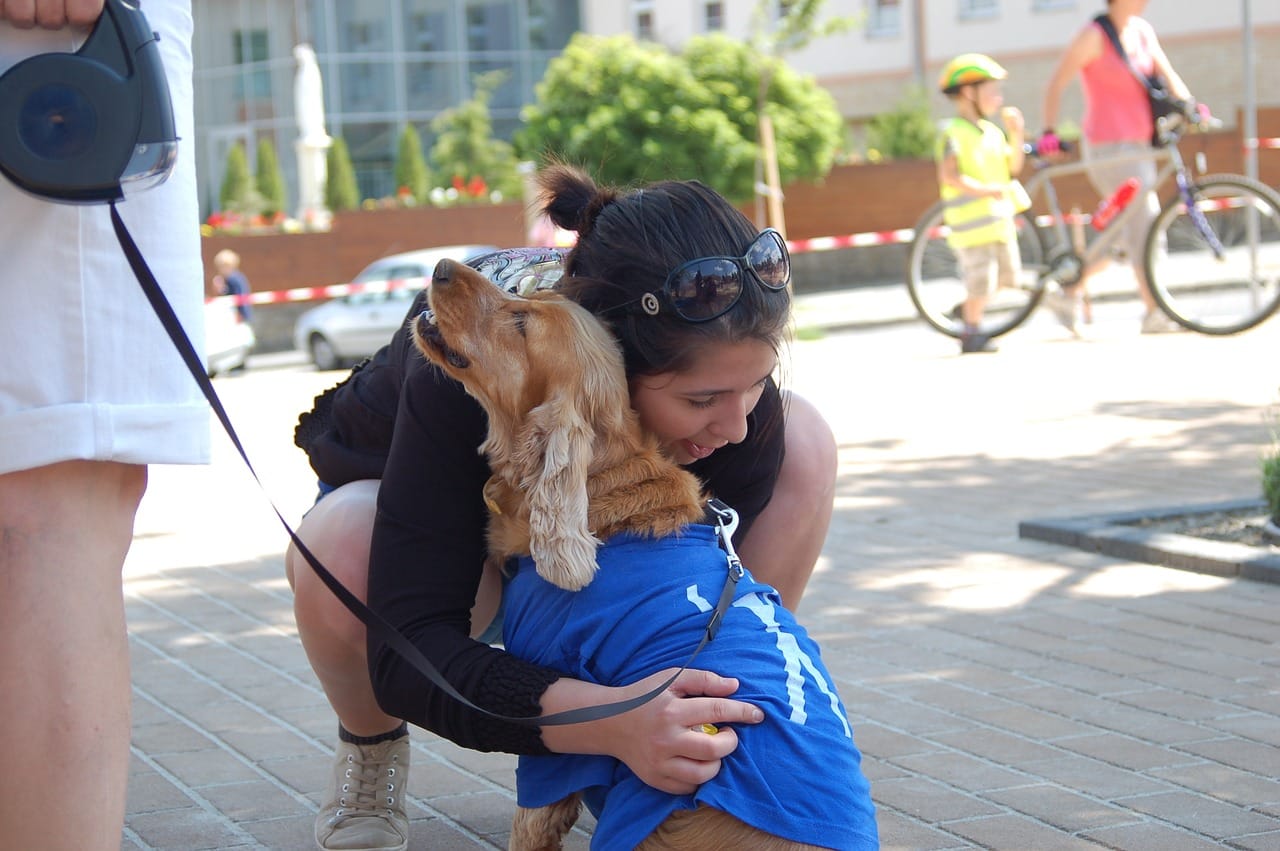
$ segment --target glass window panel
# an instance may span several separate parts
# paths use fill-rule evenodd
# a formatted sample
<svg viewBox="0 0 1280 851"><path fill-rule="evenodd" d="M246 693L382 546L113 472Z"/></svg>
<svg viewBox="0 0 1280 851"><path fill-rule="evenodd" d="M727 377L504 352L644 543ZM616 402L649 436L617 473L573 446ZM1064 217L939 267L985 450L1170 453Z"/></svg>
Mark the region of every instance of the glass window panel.
<svg viewBox="0 0 1280 851"><path fill-rule="evenodd" d="M451 51L457 49L457 30L450 0L404 0L404 49L411 52L426 51Z"/></svg>
<svg viewBox="0 0 1280 851"><path fill-rule="evenodd" d="M901 28L901 8L899 0L869 0L868 7L868 23L867 30L869 34L876 35L897 34Z"/></svg>
<svg viewBox="0 0 1280 851"><path fill-rule="evenodd" d="M724 16L723 3L719 2L709 2L704 5L704 23L706 31L711 32L723 30L724 26Z"/></svg>
<svg viewBox="0 0 1280 851"><path fill-rule="evenodd" d="M959 6L959 14L960 18L992 17L998 13L998 0L958 0Z"/></svg>
<svg viewBox="0 0 1280 851"><path fill-rule="evenodd" d="M337 49L341 52L353 53L386 52L392 49L388 24L391 19L390 4L384 0L363 0L344 0L333 5L336 22Z"/></svg>
<svg viewBox="0 0 1280 851"><path fill-rule="evenodd" d="M528 34L529 48L537 50L559 50L566 45L571 37L580 27L579 8L576 0L528 0Z"/></svg>
<svg viewBox="0 0 1280 851"><path fill-rule="evenodd" d="M516 27L517 23L516 9L513 0L471 0L466 7L466 33L467 49L474 51L515 50L518 42Z"/></svg>
<svg viewBox="0 0 1280 851"><path fill-rule="evenodd" d="M642 11L635 14L635 35L637 39L644 40L652 40L654 36L654 17L652 11Z"/></svg>
<svg viewBox="0 0 1280 851"><path fill-rule="evenodd" d="M356 61L339 63L338 69L343 112L361 113L390 111L393 105L393 64L388 61Z"/></svg>
<svg viewBox="0 0 1280 851"><path fill-rule="evenodd" d="M533 50L561 50L581 27L581 20L577 0L529 0L529 47Z"/></svg>
<svg viewBox="0 0 1280 851"><path fill-rule="evenodd" d="M458 82L460 66L455 60L408 62L405 69L407 104L411 111L432 111L445 109L456 105L459 99L459 89Z"/></svg>
<svg viewBox="0 0 1280 851"><path fill-rule="evenodd" d="M341 134L348 146L361 198L380 198L394 194L394 169L395 147L398 140L398 128L390 122L350 123L342 127Z"/></svg>

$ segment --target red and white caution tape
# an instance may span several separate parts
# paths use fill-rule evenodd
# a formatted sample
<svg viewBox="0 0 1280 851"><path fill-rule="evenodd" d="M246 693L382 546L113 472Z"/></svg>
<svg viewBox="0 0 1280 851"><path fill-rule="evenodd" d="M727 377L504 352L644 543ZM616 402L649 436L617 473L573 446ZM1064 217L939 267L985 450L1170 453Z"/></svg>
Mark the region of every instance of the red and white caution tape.
<svg viewBox="0 0 1280 851"><path fill-rule="evenodd" d="M1253 149L1280 149L1280 137L1245 139L1243 147L1247 151Z"/></svg>
<svg viewBox="0 0 1280 851"><path fill-rule="evenodd" d="M822 251L854 247L861 247L908 242L912 239L914 231L910 228L894 230L862 233L843 236L820 237L802 240L791 240L787 243L790 253L803 253L813 251Z"/></svg>
<svg viewBox="0 0 1280 851"><path fill-rule="evenodd" d="M205 300L229 304L267 304L308 301L341 297L357 293L376 293L407 289L420 289L426 286L427 280L424 276L412 278L360 283L356 282L315 287L308 287L274 291L265 291L233 296L222 296Z"/></svg>

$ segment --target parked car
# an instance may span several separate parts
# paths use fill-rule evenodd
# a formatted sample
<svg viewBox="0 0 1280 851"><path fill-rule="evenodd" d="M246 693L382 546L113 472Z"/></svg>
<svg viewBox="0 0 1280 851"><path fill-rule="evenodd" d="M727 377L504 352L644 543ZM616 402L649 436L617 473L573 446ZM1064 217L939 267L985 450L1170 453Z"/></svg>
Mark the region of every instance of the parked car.
<svg viewBox="0 0 1280 851"><path fill-rule="evenodd" d="M304 312L296 321L293 336L295 348L308 354L316 367L322 370L335 369L369 356L386 344L401 326L412 299L428 283L435 266L443 258L466 261L499 249L491 245L451 245L396 254L374 261L354 278L353 283L372 284L404 281L406 285L356 292L337 298Z"/></svg>
<svg viewBox="0 0 1280 851"><path fill-rule="evenodd" d="M244 321L239 310L223 299L205 303L205 361L207 374L211 377L245 367L250 353L256 344L256 337L251 325Z"/></svg>

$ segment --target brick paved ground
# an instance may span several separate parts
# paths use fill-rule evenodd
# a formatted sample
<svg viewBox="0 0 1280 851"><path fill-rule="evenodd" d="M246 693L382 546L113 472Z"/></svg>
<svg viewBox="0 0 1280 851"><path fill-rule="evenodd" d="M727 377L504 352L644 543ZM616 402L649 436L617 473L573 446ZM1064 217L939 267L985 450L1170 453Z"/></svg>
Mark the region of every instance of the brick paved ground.
<svg viewBox="0 0 1280 851"><path fill-rule="evenodd" d="M1101 318L1089 341L1069 341L1042 318L1009 337L997 355L959 358L952 343L915 325L841 332L794 346L787 377L827 412L841 446L836 515L825 553L799 614L820 641L856 728L887 848L1280 849L1280 586L1219 578L1128 562L1016 537L1018 520L1256 497L1267 406L1277 401L1280 319L1238 338L1138 337L1135 306ZM225 445L211 468L155 470L126 572L135 684L133 758L126 849L307 849L336 725L296 639L278 523ZM502 848L513 805L511 756L472 754L415 729L410 795L414 849ZM217 383L272 494L293 521L310 501L311 488L301 456L288 445L293 416L332 376L298 368L256 369ZM842 323L874 309L826 303L819 312ZM587 834L579 832L570 847L586 848Z"/></svg>

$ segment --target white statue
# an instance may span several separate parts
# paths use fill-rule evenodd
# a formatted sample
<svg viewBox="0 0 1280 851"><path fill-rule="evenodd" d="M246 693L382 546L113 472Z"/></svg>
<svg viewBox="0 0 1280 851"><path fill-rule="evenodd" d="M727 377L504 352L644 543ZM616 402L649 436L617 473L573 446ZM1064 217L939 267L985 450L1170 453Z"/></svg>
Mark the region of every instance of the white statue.
<svg viewBox="0 0 1280 851"><path fill-rule="evenodd" d="M299 201L298 217L308 229L327 229L331 217L324 204L324 187L326 179L326 152L333 142L326 131L321 73L312 47L307 44L297 44L293 51L297 66L294 84L295 118L300 134L295 146L297 156Z"/></svg>
<svg viewBox="0 0 1280 851"><path fill-rule="evenodd" d="M295 116L301 139L308 144L327 146L329 139L324 127L325 121L322 82L320 71L313 48L307 44L295 45L293 52L297 65L294 84Z"/></svg>

